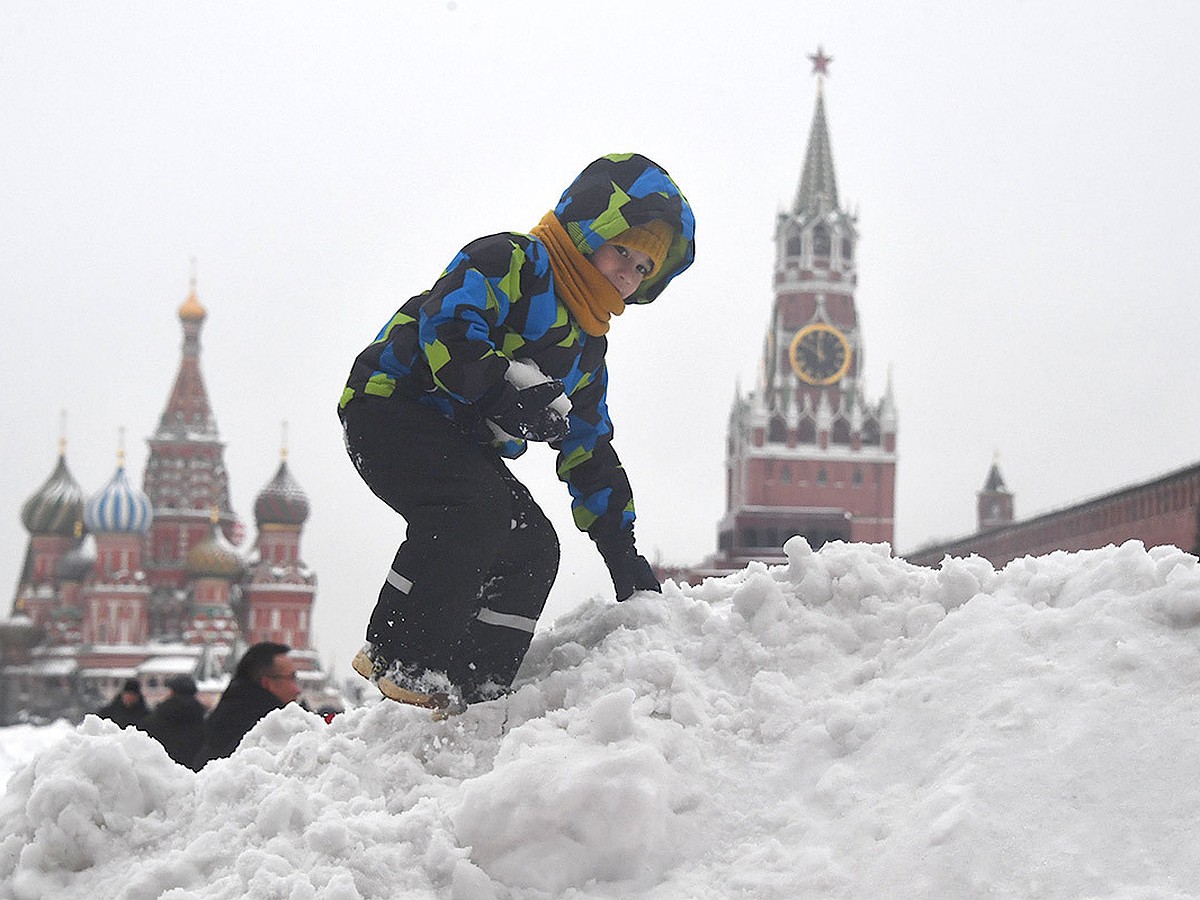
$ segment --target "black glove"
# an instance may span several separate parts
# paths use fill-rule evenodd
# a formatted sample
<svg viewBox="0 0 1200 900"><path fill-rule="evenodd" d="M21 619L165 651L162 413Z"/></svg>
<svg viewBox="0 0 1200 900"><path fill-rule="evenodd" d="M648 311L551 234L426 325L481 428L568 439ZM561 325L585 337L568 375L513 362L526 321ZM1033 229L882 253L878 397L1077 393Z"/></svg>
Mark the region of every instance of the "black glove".
<svg viewBox="0 0 1200 900"><path fill-rule="evenodd" d="M637 589L661 593L661 587L648 561L637 553L631 532L625 532L613 538L596 540L597 546L611 575L617 600L623 601L629 598Z"/></svg>
<svg viewBox="0 0 1200 900"><path fill-rule="evenodd" d="M563 439L570 429L566 418L557 410L548 405L564 394L564 386L559 380L549 380L520 390L505 381L497 398L484 408L484 415L507 433L515 437L536 441L554 442Z"/></svg>

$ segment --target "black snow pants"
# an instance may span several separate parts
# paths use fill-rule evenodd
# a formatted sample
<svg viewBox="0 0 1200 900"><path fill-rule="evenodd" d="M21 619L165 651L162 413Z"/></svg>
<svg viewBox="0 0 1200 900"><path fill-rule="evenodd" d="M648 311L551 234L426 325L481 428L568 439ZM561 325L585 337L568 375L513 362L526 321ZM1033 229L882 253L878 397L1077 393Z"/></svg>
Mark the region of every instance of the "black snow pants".
<svg viewBox="0 0 1200 900"><path fill-rule="evenodd" d="M437 411L409 400L360 397L347 405L342 414L347 449L358 471L371 490L407 521L407 536L396 553L368 625L366 637L386 660L401 662L406 668L444 672L470 702L512 685L559 568L559 542L553 527L526 487L514 476L495 449L477 444Z"/></svg>

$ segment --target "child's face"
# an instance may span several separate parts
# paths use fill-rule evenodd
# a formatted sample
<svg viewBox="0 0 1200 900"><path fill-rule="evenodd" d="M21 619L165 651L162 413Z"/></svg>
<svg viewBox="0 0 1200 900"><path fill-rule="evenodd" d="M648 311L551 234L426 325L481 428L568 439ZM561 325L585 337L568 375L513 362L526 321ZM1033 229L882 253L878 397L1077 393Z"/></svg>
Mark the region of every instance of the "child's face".
<svg viewBox="0 0 1200 900"><path fill-rule="evenodd" d="M640 251L626 247L614 241L607 241L590 255L591 262L610 282L624 301L633 295L643 281L653 270L653 262L648 255Z"/></svg>

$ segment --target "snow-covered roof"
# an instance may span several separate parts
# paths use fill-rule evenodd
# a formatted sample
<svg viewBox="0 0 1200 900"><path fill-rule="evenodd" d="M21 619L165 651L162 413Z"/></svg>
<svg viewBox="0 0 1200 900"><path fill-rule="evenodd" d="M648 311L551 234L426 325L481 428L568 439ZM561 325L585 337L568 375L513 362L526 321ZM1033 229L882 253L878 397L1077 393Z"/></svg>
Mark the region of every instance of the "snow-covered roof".
<svg viewBox="0 0 1200 900"><path fill-rule="evenodd" d="M197 663L195 657L187 656L161 656L148 659L138 667L139 674L178 673L191 673Z"/></svg>
<svg viewBox="0 0 1200 900"><path fill-rule="evenodd" d="M80 670L80 675L86 679L113 678L121 679L136 678L138 673L136 669L129 667L110 667L108 668L89 668Z"/></svg>
<svg viewBox="0 0 1200 900"><path fill-rule="evenodd" d="M73 674L77 668L76 660L67 658L59 658L57 659L42 659L33 661L29 668L31 674L37 676L63 676Z"/></svg>

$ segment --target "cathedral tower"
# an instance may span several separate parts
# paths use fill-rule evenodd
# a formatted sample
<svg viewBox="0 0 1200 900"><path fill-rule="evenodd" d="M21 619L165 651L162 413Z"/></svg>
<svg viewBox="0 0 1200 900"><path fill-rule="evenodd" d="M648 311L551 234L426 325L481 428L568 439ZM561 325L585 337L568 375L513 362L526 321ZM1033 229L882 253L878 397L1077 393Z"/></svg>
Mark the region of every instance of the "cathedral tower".
<svg viewBox="0 0 1200 900"><path fill-rule="evenodd" d="M285 444L279 466L274 476L258 495L253 509L258 530L257 559L250 572L245 589L245 622L242 628L252 641L270 640L285 643L297 649L309 649L311 638L311 617L316 589L316 577L303 561L300 554L301 531L309 515L309 499L290 472Z"/></svg>
<svg viewBox="0 0 1200 900"><path fill-rule="evenodd" d="M126 475L123 449L119 451L117 469L110 482L88 499L83 510L83 526L95 536L96 554L93 579L82 591L82 641L87 644L143 644L149 636L148 602L150 591L143 568L143 546L146 533L150 530L153 516L149 497L132 483Z"/></svg>
<svg viewBox="0 0 1200 900"><path fill-rule="evenodd" d="M149 439L149 453L143 483L152 503L154 520L150 536L150 560L147 573L153 587L179 590L188 579L186 560L191 548L208 540L213 509L227 538L234 535L236 518L230 506L228 475L224 463L224 445L219 439L215 418L212 413L200 367L200 335L207 313L198 300L194 278L188 295L178 312L184 335L180 367L154 436ZM166 596L160 591L155 605L163 605Z"/></svg>
<svg viewBox="0 0 1200 900"><path fill-rule="evenodd" d="M892 542L897 422L890 381L882 400L869 401L863 382L864 339L855 304L857 221L839 201L825 107L824 82L831 59L820 50L810 58L819 83L801 178L790 208L779 214L776 224L773 300L757 388L746 396L736 395L729 420L726 463L727 512L720 523L716 567L739 567L749 560L782 560L782 544L794 534L804 535L815 549L830 540Z"/></svg>
<svg viewBox="0 0 1200 900"><path fill-rule="evenodd" d="M65 556L79 540L76 534L82 532L81 524L85 497L82 490L67 467L65 434L60 443L57 464L48 478L36 492L26 500L21 509L21 522L31 535L13 606L13 613L24 612L38 627L48 628L56 607L55 601L59 566Z"/></svg>

